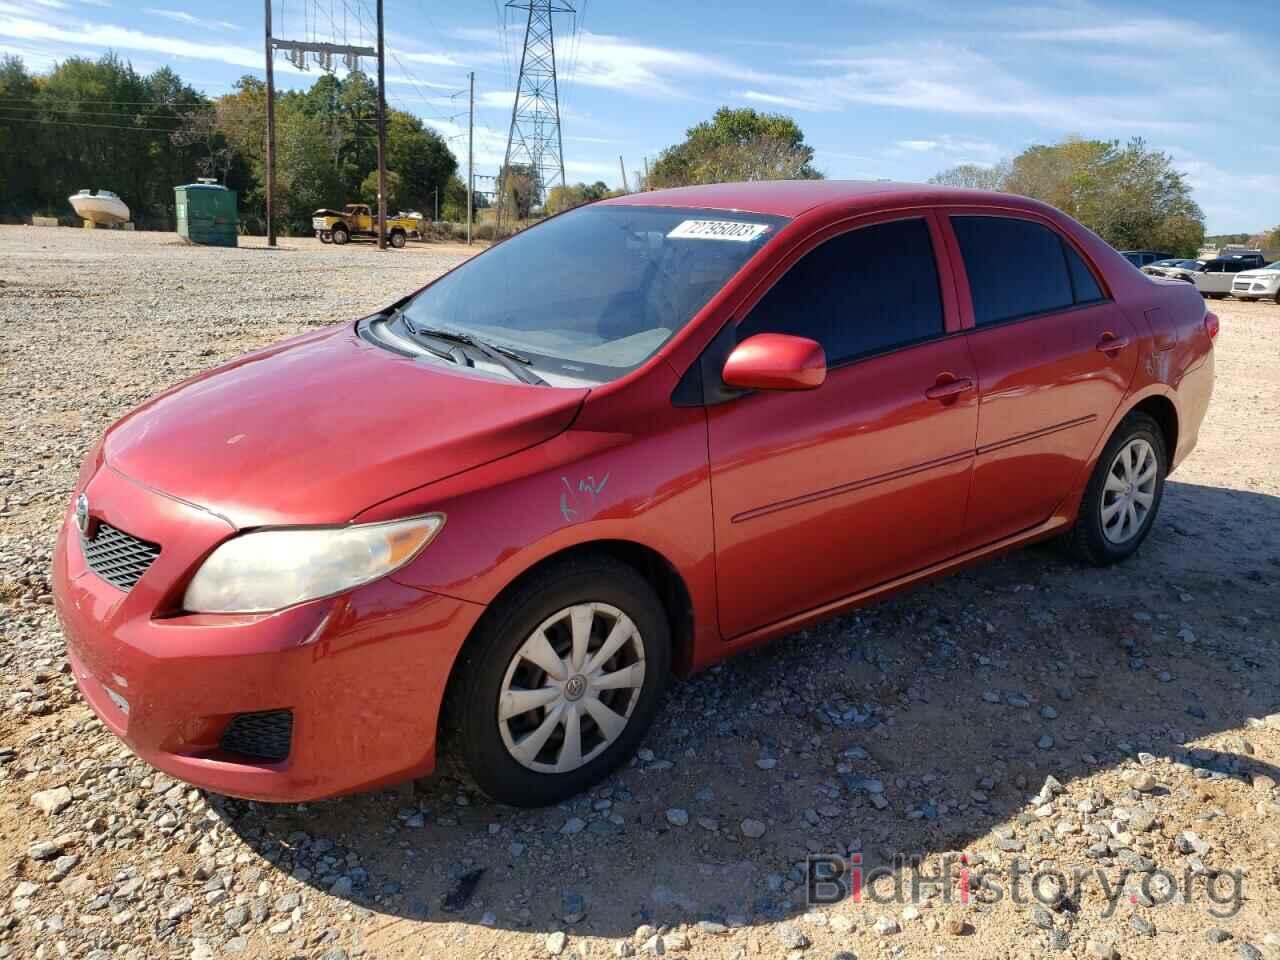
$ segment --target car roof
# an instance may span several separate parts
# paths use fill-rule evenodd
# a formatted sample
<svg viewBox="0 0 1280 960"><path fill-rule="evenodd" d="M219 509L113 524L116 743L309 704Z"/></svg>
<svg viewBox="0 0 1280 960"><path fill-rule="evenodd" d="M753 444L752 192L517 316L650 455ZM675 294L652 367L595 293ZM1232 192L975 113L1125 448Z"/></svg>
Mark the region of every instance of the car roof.
<svg viewBox="0 0 1280 960"><path fill-rule="evenodd" d="M599 202L610 205L646 205L744 211L761 214L794 217L814 208L864 199L869 209L884 202L982 204L998 200L1001 205L1040 208L1039 202L1014 195L925 184L885 181L781 180L700 185L628 194Z"/></svg>

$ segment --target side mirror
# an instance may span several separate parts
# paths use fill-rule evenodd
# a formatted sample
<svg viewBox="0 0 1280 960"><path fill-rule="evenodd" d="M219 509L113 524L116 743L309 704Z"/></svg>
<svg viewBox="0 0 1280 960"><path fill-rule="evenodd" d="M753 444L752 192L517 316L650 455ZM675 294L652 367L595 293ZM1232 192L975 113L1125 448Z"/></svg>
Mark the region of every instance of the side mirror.
<svg viewBox="0 0 1280 960"><path fill-rule="evenodd" d="M728 386L743 389L778 390L805 390L817 388L825 381L827 370L825 352L820 344L811 339L778 333L762 333L750 337L734 348L725 363L721 377Z"/></svg>

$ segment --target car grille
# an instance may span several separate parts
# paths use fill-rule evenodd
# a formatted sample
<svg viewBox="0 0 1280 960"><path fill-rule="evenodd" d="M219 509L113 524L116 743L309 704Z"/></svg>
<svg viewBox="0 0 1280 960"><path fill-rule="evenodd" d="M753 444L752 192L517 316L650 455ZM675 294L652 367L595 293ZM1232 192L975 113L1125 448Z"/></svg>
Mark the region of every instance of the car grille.
<svg viewBox="0 0 1280 960"><path fill-rule="evenodd" d="M291 747L293 716L291 709L276 710L237 714L223 733L220 743L221 749L259 759L274 761L281 761L287 758Z"/></svg>
<svg viewBox="0 0 1280 960"><path fill-rule="evenodd" d="M99 523L92 538L81 536L82 551L88 568L107 582L124 591L129 591L146 571L160 553L160 546L140 539L104 523Z"/></svg>

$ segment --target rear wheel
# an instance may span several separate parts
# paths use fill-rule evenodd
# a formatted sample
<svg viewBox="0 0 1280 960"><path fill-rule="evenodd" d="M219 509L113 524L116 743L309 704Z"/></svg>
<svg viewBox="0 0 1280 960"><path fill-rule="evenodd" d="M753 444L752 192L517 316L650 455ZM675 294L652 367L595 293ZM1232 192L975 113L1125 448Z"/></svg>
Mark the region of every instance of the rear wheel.
<svg viewBox="0 0 1280 960"><path fill-rule="evenodd" d="M632 568L604 555L558 563L537 574L491 610L461 655L445 707L445 760L455 772L495 800L517 806L539 806L560 802L597 783L635 751L654 716L669 671L670 633L664 610L651 585Z"/></svg>
<svg viewBox="0 0 1280 960"><path fill-rule="evenodd" d="M1150 531L1161 501L1168 467L1168 457L1162 432L1156 421L1145 413L1133 412L1121 422L1100 457L1085 492L1075 524L1066 539L1067 545L1076 556L1095 565L1104 566L1123 560L1137 550Z"/></svg>
<svg viewBox="0 0 1280 960"><path fill-rule="evenodd" d="M337 226L332 229L332 239L334 244L339 245L344 245L349 241L350 237L349 232L343 227Z"/></svg>

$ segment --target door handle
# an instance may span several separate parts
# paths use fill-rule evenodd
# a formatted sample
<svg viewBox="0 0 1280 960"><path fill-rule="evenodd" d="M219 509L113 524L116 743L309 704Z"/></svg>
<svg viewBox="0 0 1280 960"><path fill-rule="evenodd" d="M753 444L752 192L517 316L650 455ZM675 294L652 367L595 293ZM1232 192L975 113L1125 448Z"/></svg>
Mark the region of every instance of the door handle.
<svg viewBox="0 0 1280 960"><path fill-rule="evenodd" d="M1118 351L1128 346L1131 341L1129 337L1121 335L1117 336L1109 332L1103 334L1101 338L1096 345L1096 351L1107 353Z"/></svg>
<svg viewBox="0 0 1280 960"><path fill-rule="evenodd" d="M937 383L924 392L927 399L944 400L969 391L973 388L973 380L966 378L960 378Z"/></svg>

